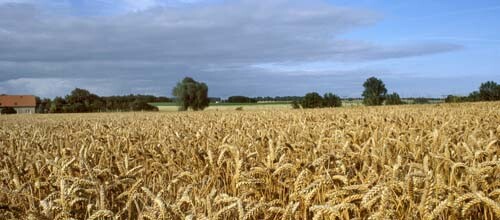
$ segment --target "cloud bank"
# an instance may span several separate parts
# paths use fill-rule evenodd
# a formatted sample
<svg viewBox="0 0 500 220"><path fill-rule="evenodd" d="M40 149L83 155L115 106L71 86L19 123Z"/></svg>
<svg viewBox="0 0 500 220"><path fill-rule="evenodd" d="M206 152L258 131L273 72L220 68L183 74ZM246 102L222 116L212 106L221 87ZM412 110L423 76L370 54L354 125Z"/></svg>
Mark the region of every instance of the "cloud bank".
<svg viewBox="0 0 500 220"><path fill-rule="evenodd" d="M278 70L256 68L259 64L276 63L289 63L296 64L323 61L327 62L356 63L430 55L457 50L462 46L440 42L417 42L401 45L380 45L374 42L345 39L339 36L352 30L376 24L383 16L375 12L361 9L337 7L321 0L295 1L272 0L262 1L246 0L197 4L192 3L178 7L170 7L174 2L148 0L136 1L122 0L110 9L124 9L121 13L103 16L99 15L58 13L52 7L29 0L0 4L0 89L1 93L31 92L41 96L65 95L73 86L93 88L104 95L134 93L150 93L160 95L170 95L170 89L182 76L189 75L208 83L211 96L222 96L234 94L259 95L283 95L287 93L300 94L315 86L303 83L313 83L318 80L309 80L300 74L288 74ZM354 69L345 80L365 76ZM63 1L58 8L76 7ZM95 2L105 5L110 2L102 0ZM332 70L330 74L337 76L339 71Z"/></svg>

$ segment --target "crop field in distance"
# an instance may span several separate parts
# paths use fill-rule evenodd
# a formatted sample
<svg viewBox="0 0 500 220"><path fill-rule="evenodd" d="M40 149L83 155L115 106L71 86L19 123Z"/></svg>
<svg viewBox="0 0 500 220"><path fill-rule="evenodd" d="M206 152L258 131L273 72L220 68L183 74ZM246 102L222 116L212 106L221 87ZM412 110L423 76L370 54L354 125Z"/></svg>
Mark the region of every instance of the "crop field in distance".
<svg viewBox="0 0 500 220"><path fill-rule="evenodd" d="M277 110L185 112L122 113L0 116L0 219L270 219L500 219L500 102L481 103L416 105L301 110L281 109Z"/></svg>
<svg viewBox="0 0 500 220"><path fill-rule="evenodd" d="M238 109L241 110L261 110L284 109L292 109L291 102L267 102L263 103L212 103L203 111L230 111ZM176 103L170 102L165 103L149 103L152 105L158 107L159 111L168 112L173 112L178 111L179 107Z"/></svg>
<svg viewBox="0 0 500 220"><path fill-rule="evenodd" d="M260 110L283 109L292 109L291 102L287 101L268 101L270 102L246 103L210 103L209 107L206 108L205 111L220 111L235 110L238 108L241 110ZM159 111L168 112L178 111L178 105L173 102L159 102L157 103L149 103L152 105L158 107ZM362 100L342 100L342 106L347 107L362 106ZM435 104L439 104L443 102L442 100L431 100L430 103ZM409 104L413 104L414 100L410 99L403 99L403 101Z"/></svg>

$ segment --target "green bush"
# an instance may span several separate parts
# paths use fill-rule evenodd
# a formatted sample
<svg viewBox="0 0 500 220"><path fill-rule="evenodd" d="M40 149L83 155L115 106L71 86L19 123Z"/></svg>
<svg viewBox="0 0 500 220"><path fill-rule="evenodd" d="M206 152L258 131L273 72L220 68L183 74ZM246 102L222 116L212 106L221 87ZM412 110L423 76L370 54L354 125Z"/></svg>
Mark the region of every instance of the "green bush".
<svg viewBox="0 0 500 220"><path fill-rule="evenodd" d="M342 102L339 96L335 95L331 93L326 93L323 97L323 106L321 107L340 107L342 106Z"/></svg>
<svg viewBox="0 0 500 220"><path fill-rule="evenodd" d="M302 107L305 108L321 108L323 105L323 99L319 94L315 92L310 92L312 93L307 93L301 103Z"/></svg>
<svg viewBox="0 0 500 220"><path fill-rule="evenodd" d="M385 105L399 105L403 104L403 102L398 94L394 92L395 93L389 94L386 96Z"/></svg>
<svg viewBox="0 0 500 220"><path fill-rule="evenodd" d="M1 113L2 114L17 114L17 112L14 108L10 107L4 107L6 108L2 108Z"/></svg>

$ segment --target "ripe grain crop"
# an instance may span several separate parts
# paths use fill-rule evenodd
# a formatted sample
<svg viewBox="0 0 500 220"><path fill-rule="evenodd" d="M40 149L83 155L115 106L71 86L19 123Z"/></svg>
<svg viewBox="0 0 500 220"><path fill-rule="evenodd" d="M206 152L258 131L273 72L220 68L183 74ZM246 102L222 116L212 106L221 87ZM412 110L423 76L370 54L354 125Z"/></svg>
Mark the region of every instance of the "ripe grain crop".
<svg viewBox="0 0 500 220"><path fill-rule="evenodd" d="M333 109L215 112L79 114L57 115L24 115L0 116L0 219L291 219L500 219L500 102L487 103L426 105L387 107L358 107Z"/></svg>

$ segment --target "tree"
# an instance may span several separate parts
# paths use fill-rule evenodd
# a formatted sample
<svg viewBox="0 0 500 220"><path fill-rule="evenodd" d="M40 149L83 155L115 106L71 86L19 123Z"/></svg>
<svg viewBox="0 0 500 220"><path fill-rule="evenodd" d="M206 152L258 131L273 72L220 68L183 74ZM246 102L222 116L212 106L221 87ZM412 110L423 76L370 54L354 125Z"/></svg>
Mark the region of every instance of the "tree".
<svg viewBox="0 0 500 220"><path fill-rule="evenodd" d="M300 107L299 101L295 100L294 99L291 103L293 109L299 109Z"/></svg>
<svg viewBox="0 0 500 220"><path fill-rule="evenodd" d="M370 77L364 82L363 86L365 89L362 95L364 97L363 102L364 104L369 106L372 105L381 105L383 102L388 89L385 88L385 84L381 80L374 77Z"/></svg>
<svg viewBox="0 0 500 220"><path fill-rule="evenodd" d="M65 100L61 97L57 97L52 101L50 109L50 113L62 113L63 111L64 105L66 104Z"/></svg>
<svg viewBox="0 0 500 220"><path fill-rule="evenodd" d="M484 101L491 101L500 100L500 85L493 81L488 81L486 82L481 84L479 90L479 95L481 100Z"/></svg>
<svg viewBox="0 0 500 220"><path fill-rule="evenodd" d="M51 100L47 98L43 98L39 103L37 100L37 104L36 111L38 113L48 113L50 111L51 101Z"/></svg>
<svg viewBox="0 0 500 220"><path fill-rule="evenodd" d="M104 111L157 111L157 108L148 104L148 103L159 102L171 102L172 100L166 97L157 97L149 95L135 95L132 94L124 96L118 96L100 97L103 103L97 101L93 103L92 108L97 109Z"/></svg>
<svg viewBox="0 0 500 220"><path fill-rule="evenodd" d="M43 106L41 106L42 102L41 98L37 96L35 96L36 105L35 110L36 113L42 113Z"/></svg>
<svg viewBox="0 0 500 220"><path fill-rule="evenodd" d="M302 107L305 108L319 108L323 106L323 99L319 94L315 92L310 92L312 93L307 93L301 103Z"/></svg>
<svg viewBox="0 0 500 220"><path fill-rule="evenodd" d="M17 114L17 112L14 108L10 107L4 107L6 108L2 108L0 113L3 114Z"/></svg>
<svg viewBox="0 0 500 220"><path fill-rule="evenodd" d="M399 95L395 92L391 94L389 94L386 96L385 105L398 105L403 104L403 103Z"/></svg>
<svg viewBox="0 0 500 220"><path fill-rule="evenodd" d="M185 77L181 82L178 82L172 93L176 97L180 105L179 110L184 111L190 108L195 111L199 110L203 110L205 108L209 105L208 92L208 86L204 83L198 82L193 79L189 77Z"/></svg>
<svg viewBox="0 0 500 220"><path fill-rule="evenodd" d="M133 111L158 111L158 108L154 106L150 105L146 102L142 100L137 99L131 103L130 104L130 109Z"/></svg>
<svg viewBox="0 0 500 220"><path fill-rule="evenodd" d="M472 92L471 92L467 98L467 101L473 102L480 101L481 99L480 93L478 91L474 91Z"/></svg>
<svg viewBox="0 0 500 220"><path fill-rule="evenodd" d="M102 102L98 96L89 92L88 90L77 88L76 88L68 95L67 95L65 99L68 105L67 107L66 105L67 112L91 112L98 111L101 106L103 105Z"/></svg>
<svg viewBox="0 0 500 220"><path fill-rule="evenodd" d="M325 93L323 99L323 103L322 107L340 107L342 106L342 102L339 96L335 95L331 93Z"/></svg>

